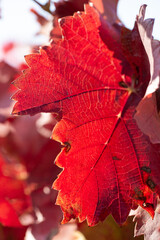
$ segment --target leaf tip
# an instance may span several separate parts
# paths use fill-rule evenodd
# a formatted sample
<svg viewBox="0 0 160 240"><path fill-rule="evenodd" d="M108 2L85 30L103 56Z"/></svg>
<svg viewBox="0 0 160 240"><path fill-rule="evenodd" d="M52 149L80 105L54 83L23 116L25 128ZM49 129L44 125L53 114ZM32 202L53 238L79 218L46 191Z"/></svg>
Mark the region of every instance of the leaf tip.
<svg viewBox="0 0 160 240"><path fill-rule="evenodd" d="M147 4L143 4L140 8L139 12L139 16L137 17L141 18L142 17L144 19L147 6Z"/></svg>

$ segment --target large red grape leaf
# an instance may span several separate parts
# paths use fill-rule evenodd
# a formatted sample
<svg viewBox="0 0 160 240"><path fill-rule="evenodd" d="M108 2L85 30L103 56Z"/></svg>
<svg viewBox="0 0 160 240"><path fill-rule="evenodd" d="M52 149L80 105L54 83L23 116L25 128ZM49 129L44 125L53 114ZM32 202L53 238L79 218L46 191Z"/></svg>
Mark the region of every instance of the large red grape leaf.
<svg viewBox="0 0 160 240"><path fill-rule="evenodd" d="M111 213L117 222L123 223L126 219L130 210L135 202L140 204L145 208L153 215L153 196L152 191L159 191L159 182L158 163L159 155L154 146L150 144L149 139L139 130L133 117L137 104L143 96L145 90L143 84L146 86L149 81L149 76L146 69L145 74L136 79L129 70L125 75L124 68L125 64L128 66L120 54L116 59L113 53L104 43L99 34L100 23L97 12L87 4L85 12L75 13L73 17L66 17L61 20L60 23L62 29L63 39L56 43L52 42L51 46L41 48L40 54L33 54L25 57L29 67L20 78L15 81L15 85L20 89L14 96L16 103L13 110L13 114L34 114L41 111L48 112L54 112L58 115L57 119L61 119L54 129L52 137L56 140L60 141L64 147L56 160L56 164L64 169L54 184L54 188L60 190L57 200L57 204L61 205L64 215L63 224L72 218L77 217L82 221L87 218L89 225L93 225L104 218Z"/></svg>

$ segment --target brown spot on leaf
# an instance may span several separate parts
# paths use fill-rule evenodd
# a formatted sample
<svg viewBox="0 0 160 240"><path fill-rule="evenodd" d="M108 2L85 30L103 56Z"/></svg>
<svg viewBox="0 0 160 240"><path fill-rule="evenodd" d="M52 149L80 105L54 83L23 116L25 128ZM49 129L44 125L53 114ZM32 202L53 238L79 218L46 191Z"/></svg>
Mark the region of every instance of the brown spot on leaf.
<svg viewBox="0 0 160 240"><path fill-rule="evenodd" d="M62 145L63 149L64 147L67 154L71 148L71 146L69 142L64 142L64 145Z"/></svg>
<svg viewBox="0 0 160 240"><path fill-rule="evenodd" d="M132 197L137 200L146 201L146 198L143 193L140 189L135 188L134 192L135 190L135 195Z"/></svg>
<svg viewBox="0 0 160 240"><path fill-rule="evenodd" d="M111 158L114 160L120 160L118 157L114 156Z"/></svg>
<svg viewBox="0 0 160 240"><path fill-rule="evenodd" d="M149 167L145 166L141 168L142 170L148 173L151 173L151 169Z"/></svg>
<svg viewBox="0 0 160 240"><path fill-rule="evenodd" d="M149 177L146 182L147 186L152 190L154 190L156 185Z"/></svg>

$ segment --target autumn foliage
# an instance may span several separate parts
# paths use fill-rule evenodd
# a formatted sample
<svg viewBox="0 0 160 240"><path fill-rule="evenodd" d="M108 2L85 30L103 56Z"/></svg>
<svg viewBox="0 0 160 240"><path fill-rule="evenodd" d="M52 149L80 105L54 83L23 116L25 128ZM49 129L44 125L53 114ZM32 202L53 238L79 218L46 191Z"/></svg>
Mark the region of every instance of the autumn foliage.
<svg viewBox="0 0 160 240"><path fill-rule="evenodd" d="M20 75L21 65L17 70L5 65L12 71L8 80L8 84L13 80L14 87L5 86L6 92L5 97L14 93L12 97L14 101L12 116L3 113L2 124L7 124L7 133L1 138L0 169L0 221L2 225L4 239L10 239L5 236L5 227L20 228L19 239L22 240L29 225L34 236L39 240L57 235L61 240L61 232L57 234L59 223L70 223L72 233L78 230L85 234L85 238L80 232L76 232L78 239L89 239L84 221L90 226L94 226L100 222L112 217L118 224L126 226L130 211L134 210L136 224L135 235L144 235L146 240L152 240L156 230L156 225L152 224L152 228L147 232L148 221L157 222L159 218L160 170L160 153L159 136L156 132L159 125L159 89L147 96L146 92L159 77L159 64L153 65L154 59L159 47L159 42L152 38L152 32L153 24L151 19L144 20L146 5L142 6L135 22L133 30L126 29L115 14L118 1L92 1L93 5L87 1L72 1L55 3L56 11L50 12L50 3L40 6L54 16L53 28L50 34L50 45L40 47L38 53L33 52L25 57L26 65ZM36 11L32 10L42 25L47 24ZM116 237L113 232L112 239L130 239L125 235ZM104 238L99 236L100 240L109 238ZM17 116L18 115L32 115L30 116ZM150 118L154 124L151 126ZM149 40L144 36L149 35ZM110 228L106 224L106 229ZM39 124L43 120L43 124Z"/></svg>

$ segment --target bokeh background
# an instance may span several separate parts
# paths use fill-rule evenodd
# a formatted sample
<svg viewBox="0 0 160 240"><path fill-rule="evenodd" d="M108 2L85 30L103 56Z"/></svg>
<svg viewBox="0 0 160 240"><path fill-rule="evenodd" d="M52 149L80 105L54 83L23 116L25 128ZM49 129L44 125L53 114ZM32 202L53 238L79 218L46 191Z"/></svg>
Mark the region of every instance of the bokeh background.
<svg viewBox="0 0 160 240"><path fill-rule="evenodd" d="M118 226L110 215L105 222L99 224L93 228L88 228L86 223L80 224L73 222L60 228L60 221L62 217L59 207L55 206L56 192L51 190L52 184L60 170L53 164L54 159L60 150L60 145L49 139L52 129L56 123L51 114L40 114L33 117L28 116L18 117L13 117L10 114L14 102L9 99L15 90L9 83L15 79L26 66L24 62L24 55L34 52L38 52L38 46L49 44L50 32L52 28L52 18L50 14L42 9L34 0L0 0L0 220L3 224L0 227L0 240L39 240L115 240L143 240L143 237L133 237L134 225L131 216L124 226ZM146 18L155 18L155 22L153 35L156 39L160 39L160 0L119 0L117 13L119 18L127 28L132 29L141 4L148 4ZM37 14L39 14L47 20L48 24L40 24L40 19ZM39 3L44 4L48 1L38 0ZM55 9L54 4L51 4L51 12ZM10 216L10 223L9 221L6 216Z"/></svg>

